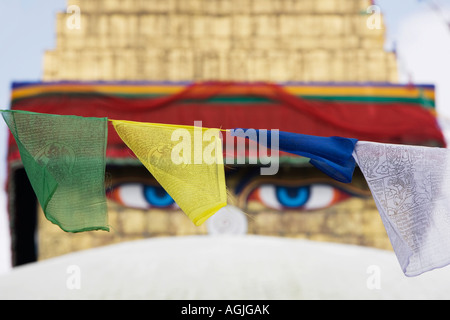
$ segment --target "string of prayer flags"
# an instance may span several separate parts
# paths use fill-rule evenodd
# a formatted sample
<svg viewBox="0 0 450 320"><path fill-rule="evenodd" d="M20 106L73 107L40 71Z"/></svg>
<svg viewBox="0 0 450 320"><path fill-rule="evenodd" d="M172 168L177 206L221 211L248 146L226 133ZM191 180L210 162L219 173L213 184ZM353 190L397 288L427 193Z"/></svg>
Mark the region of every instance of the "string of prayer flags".
<svg viewBox="0 0 450 320"><path fill-rule="evenodd" d="M360 141L356 145L354 156L369 186L388 235L403 272L408 276L415 276L438 267L450 264L450 150L442 148L386 144Z"/></svg>
<svg viewBox="0 0 450 320"><path fill-rule="evenodd" d="M356 165L355 160L352 155L354 150L357 139L339 137L326 137L314 136L275 130L256 130L257 135L248 134L248 130L240 129L234 129L231 134L240 137L245 137L254 140L268 148L276 148L281 151L305 157L310 159L310 163L323 172L334 179L341 182L348 183L352 181L353 173ZM278 135L278 138L272 139L274 135ZM279 145L273 145L274 142Z"/></svg>
<svg viewBox="0 0 450 320"><path fill-rule="evenodd" d="M94 230L100 230L109 231L108 223L104 180L107 136L107 119L44 114L17 110L11 111L1 111L4 119L16 141L24 167L34 191L47 219L67 232L78 232Z"/></svg>
<svg viewBox="0 0 450 320"><path fill-rule="evenodd" d="M220 129L209 129L201 127L157 124L115 120L111 120L115 129L120 137L160 184L174 200L195 225L199 226L220 209L227 205L227 197L223 159L221 133Z"/></svg>
<svg viewBox="0 0 450 320"><path fill-rule="evenodd" d="M445 148L385 144L338 137L318 137L274 130L255 130L256 134L249 134L249 129L230 130L232 136L241 137L255 141L269 149L281 151L309 158L310 163L337 181L349 183L357 163L368 184L397 258L405 276L417 276L424 272L450 264L450 150ZM46 218L68 232L99 230L109 231L104 183L108 119L44 114L15 110L0 111L17 144L24 167ZM222 147L222 130L192 126L147 123L118 120L110 120L119 136L196 226L201 225L221 208L227 206L227 196Z"/></svg>

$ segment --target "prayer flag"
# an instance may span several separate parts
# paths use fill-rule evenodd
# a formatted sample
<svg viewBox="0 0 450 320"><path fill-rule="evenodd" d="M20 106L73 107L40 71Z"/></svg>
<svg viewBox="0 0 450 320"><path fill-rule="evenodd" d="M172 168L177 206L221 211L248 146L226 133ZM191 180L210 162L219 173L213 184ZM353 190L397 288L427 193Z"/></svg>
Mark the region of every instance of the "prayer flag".
<svg viewBox="0 0 450 320"><path fill-rule="evenodd" d="M369 186L394 250L404 273L408 276L415 276L438 267L442 267L450 263L450 150L443 148L439 148L386 144L359 141L356 145L354 156Z"/></svg>
<svg viewBox="0 0 450 320"><path fill-rule="evenodd" d="M115 120L111 120L117 133L154 177L192 221L198 226L202 224L211 216L227 204L227 198L223 160L221 133L219 129L208 129L199 127L159 124Z"/></svg>
<svg viewBox="0 0 450 320"><path fill-rule="evenodd" d="M67 232L78 232L94 230L102 230L109 231L107 220L107 211L104 180L105 176L105 159L107 132L107 119L44 114L17 110L2 111L3 117L16 141L21 157L23 165L34 191L47 219Z"/></svg>
<svg viewBox="0 0 450 320"><path fill-rule="evenodd" d="M232 135L240 137L246 137L250 139L257 139L257 142L271 149L276 148L281 151L305 157L310 159L310 163L320 170L334 179L341 182L347 183L351 182L356 163L352 155L357 139L338 137L326 137L314 136L275 130L256 130L257 135L251 135L246 131L254 129L234 129ZM278 135L278 139L274 139L273 135ZM273 145L274 140L279 145Z"/></svg>

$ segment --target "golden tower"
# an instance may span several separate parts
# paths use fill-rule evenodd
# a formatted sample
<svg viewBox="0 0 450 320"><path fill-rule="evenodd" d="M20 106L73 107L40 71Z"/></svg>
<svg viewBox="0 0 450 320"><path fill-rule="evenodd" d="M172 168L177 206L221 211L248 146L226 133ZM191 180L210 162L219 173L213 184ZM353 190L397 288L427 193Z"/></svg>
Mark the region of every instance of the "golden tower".
<svg viewBox="0 0 450 320"><path fill-rule="evenodd" d="M197 81L208 80L239 81L364 83L369 82L397 83L397 67L395 54L384 49L384 31L382 17L371 11L371 2L367 0L90 0L68 0L67 11L57 14L56 47L44 54L43 81ZM293 212L282 216L275 212L260 211L251 222L253 229L262 234L277 235L278 229L285 228L287 236L303 237L314 240L333 241L391 248L373 200L353 198L330 209L322 210L311 218ZM69 252L115 242L137 239L151 235L184 235L205 233L205 228L196 228L182 215L169 215L163 210L142 211L120 208L110 203L110 220L119 228L110 234L89 233L79 234L66 234L45 220L40 211L39 242L39 258L43 259Z"/></svg>
<svg viewBox="0 0 450 320"><path fill-rule="evenodd" d="M57 37L56 48L45 53L43 81L68 80L198 81L203 80L265 81L282 82L290 81L313 82L397 82L397 70L395 54L384 50L384 29L380 14L370 10L372 4L367 0L106 0L70 0L67 7L78 9L58 14L56 31ZM71 20L77 15L79 26L74 26ZM372 27L375 18L379 19L379 26Z"/></svg>

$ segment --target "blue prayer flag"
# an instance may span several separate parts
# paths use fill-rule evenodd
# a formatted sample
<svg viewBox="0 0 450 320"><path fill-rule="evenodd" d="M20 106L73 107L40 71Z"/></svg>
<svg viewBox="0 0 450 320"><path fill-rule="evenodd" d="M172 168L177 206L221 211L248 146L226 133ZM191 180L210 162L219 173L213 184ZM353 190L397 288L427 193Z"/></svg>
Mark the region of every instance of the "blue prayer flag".
<svg viewBox="0 0 450 320"><path fill-rule="evenodd" d="M314 136L275 130L256 130L257 134L257 142L269 148L272 148L272 131L278 133L279 137L278 142L278 146L279 150L285 152L305 157L310 158L310 163L323 172L334 179L341 182L347 183L351 182L356 163L352 155L356 144L358 140L353 138L333 137L326 137ZM232 131L232 136L243 137L251 139L254 137L246 134L246 129L236 129ZM260 139L262 131L267 134L264 139Z"/></svg>

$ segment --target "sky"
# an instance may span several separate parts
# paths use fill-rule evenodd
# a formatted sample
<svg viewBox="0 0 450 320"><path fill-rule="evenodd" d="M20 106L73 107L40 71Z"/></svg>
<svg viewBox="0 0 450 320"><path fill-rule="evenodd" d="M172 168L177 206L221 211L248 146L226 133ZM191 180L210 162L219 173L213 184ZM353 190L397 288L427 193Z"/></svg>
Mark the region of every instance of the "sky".
<svg viewBox="0 0 450 320"><path fill-rule="evenodd" d="M450 89L450 64L447 60L450 56L450 28L446 23L450 18L450 0L437 0L431 1L442 8L442 12L433 11L429 1L421 0L376 0L375 4L380 7L385 23L386 42L385 46L387 50L396 49L401 83L411 81L415 83L436 85L436 96L437 110L441 117L443 128L450 128ZM0 0L0 109L9 109L10 88L13 81L40 81L42 74L43 51L52 49L55 45L56 13L66 10L66 0ZM6 197L4 192L0 192L0 274L10 270L10 257L9 250L10 240L7 226ZM0 182L3 187L6 175L6 144L8 133L5 123L1 119L0 124ZM81 7L81 18L83 12Z"/></svg>
<svg viewBox="0 0 450 320"><path fill-rule="evenodd" d="M41 79L43 54L45 50L55 47L56 12L65 11L66 5L66 0L0 0L0 109L9 109L11 81L37 81ZM0 120L0 179L2 187L0 191L0 274L10 270L10 255L9 251L10 239L7 226L6 197L4 189L6 174L6 145L8 134L8 130L3 120Z"/></svg>

